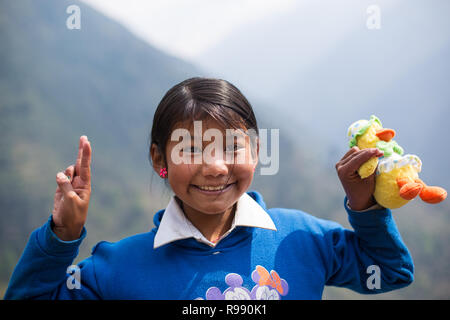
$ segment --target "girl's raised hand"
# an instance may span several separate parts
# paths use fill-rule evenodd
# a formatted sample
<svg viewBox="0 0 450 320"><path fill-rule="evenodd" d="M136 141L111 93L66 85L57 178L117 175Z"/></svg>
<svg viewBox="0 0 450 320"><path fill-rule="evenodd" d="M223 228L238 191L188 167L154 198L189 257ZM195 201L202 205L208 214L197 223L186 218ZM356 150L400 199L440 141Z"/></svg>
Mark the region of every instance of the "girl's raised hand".
<svg viewBox="0 0 450 320"><path fill-rule="evenodd" d="M78 154L75 165L68 166L64 172L58 172L56 176L57 187L54 198L54 207L52 212L53 224L52 228L54 232L61 240L68 241L78 239L80 236L86 221L91 191L91 171L90 167L92 150L89 142L87 136L80 136Z"/></svg>
<svg viewBox="0 0 450 320"><path fill-rule="evenodd" d="M375 173L364 179L360 177L357 171L360 167L360 166L373 157L381 157L384 153L376 148L370 148L361 150L357 147L353 147L346 153L340 161L336 163L336 169L337 173L348 199L350 208L357 211L364 210L377 203L373 197L373 194L375 190Z"/></svg>

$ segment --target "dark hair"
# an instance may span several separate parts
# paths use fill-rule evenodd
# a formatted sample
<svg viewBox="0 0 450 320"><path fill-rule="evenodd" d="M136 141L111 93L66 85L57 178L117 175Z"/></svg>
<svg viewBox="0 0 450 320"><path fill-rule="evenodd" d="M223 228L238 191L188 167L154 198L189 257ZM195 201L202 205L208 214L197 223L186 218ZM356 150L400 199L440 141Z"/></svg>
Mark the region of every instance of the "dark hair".
<svg viewBox="0 0 450 320"><path fill-rule="evenodd" d="M256 119L251 105L240 90L226 80L211 78L194 77L183 81L173 87L164 95L157 108L154 115L150 139L150 148L153 143L157 145L158 149L166 164L166 145L176 124L188 121L192 123L196 120L202 120L209 116L215 120L225 128L242 129L248 130L253 129L257 135L259 134ZM152 162L151 156L149 151L149 160Z"/></svg>

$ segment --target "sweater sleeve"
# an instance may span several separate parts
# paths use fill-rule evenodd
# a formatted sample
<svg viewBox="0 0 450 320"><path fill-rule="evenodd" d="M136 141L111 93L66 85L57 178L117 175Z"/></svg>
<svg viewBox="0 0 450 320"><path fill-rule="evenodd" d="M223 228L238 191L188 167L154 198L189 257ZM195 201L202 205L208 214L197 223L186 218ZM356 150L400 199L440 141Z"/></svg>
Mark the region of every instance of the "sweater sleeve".
<svg viewBox="0 0 450 320"><path fill-rule="evenodd" d="M52 217L50 217L46 224L32 232L28 242L22 255L12 274L4 299L43 299L47 300L60 299L64 300L69 299L100 299L100 295L95 276L93 260L92 256L84 260L77 266L71 265L78 254L79 247L86 234L86 229L84 228L79 239L71 241L63 241L58 238L51 229Z"/></svg>
<svg viewBox="0 0 450 320"><path fill-rule="evenodd" d="M390 209L382 208L360 212L351 210L347 205L347 198L345 198L344 205L349 217L349 221L354 231L338 228L332 228L325 233L325 240L330 251L327 255L331 261L327 265L327 272L326 285L345 287L364 294L387 292L404 287L412 283L414 270L412 258L398 231Z"/></svg>

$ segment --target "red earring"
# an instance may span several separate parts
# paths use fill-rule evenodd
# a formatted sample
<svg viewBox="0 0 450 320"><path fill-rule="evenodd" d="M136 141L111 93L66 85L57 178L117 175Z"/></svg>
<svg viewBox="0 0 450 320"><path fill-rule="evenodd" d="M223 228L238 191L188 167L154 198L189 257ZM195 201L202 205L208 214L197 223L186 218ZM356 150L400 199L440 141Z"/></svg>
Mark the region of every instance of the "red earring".
<svg viewBox="0 0 450 320"><path fill-rule="evenodd" d="M167 174L167 170L165 167L161 169L159 175L161 176L159 177L166 178Z"/></svg>

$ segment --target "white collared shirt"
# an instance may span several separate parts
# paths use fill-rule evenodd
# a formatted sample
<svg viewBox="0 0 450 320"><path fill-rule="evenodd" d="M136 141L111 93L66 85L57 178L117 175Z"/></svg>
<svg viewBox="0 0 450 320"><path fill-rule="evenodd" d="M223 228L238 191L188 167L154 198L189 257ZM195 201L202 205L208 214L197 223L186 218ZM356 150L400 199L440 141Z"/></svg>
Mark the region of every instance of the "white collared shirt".
<svg viewBox="0 0 450 320"><path fill-rule="evenodd" d="M213 247L219 242L233 231L235 227L240 226L254 227L273 230L277 230L272 220L267 212L251 197L245 192L238 200L234 218L230 230L223 234L216 243L214 243L205 238L203 234L187 219L174 196L173 195L165 211L154 239L154 249L174 241L190 238L194 238L198 241Z"/></svg>

